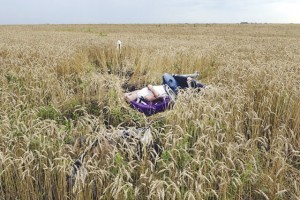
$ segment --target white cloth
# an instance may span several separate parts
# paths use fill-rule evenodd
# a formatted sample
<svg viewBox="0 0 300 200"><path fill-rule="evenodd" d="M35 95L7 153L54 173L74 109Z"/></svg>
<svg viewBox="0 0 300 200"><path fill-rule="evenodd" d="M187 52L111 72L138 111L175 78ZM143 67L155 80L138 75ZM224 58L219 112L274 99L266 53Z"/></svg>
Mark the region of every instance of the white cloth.
<svg viewBox="0 0 300 200"><path fill-rule="evenodd" d="M157 86L153 86L153 89L157 92L159 97L163 97L168 95L167 94L163 85L159 85ZM137 92L137 94L139 98L143 97L147 97L149 95L153 95L153 93L146 87L142 89Z"/></svg>

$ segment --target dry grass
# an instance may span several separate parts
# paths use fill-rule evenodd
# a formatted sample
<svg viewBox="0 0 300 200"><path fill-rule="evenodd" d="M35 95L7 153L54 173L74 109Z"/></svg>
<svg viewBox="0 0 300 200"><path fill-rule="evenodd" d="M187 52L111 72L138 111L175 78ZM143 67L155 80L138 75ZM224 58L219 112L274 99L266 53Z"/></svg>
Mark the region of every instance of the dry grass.
<svg viewBox="0 0 300 200"><path fill-rule="evenodd" d="M0 26L0 199L300 199L300 64L300 25L192 25L56 25L34 26ZM141 87L147 83L160 84L162 72L189 73L200 71L202 82L212 84L213 88L197 93L190 91L181 92L173 109L147 118L131 109L123 99L123 93L128 86ZM129 141L118 138L118 127L127 126L142 127L150 124L156 142L164 149L161 155L157 155L153 147L144 147L143 155L139 155L137 140ZM88 154L72 188L67 181L73 163L96 138L100 141L99 145ZM116 43L119 38L123 43L122 53L117 52Z"/></svg>

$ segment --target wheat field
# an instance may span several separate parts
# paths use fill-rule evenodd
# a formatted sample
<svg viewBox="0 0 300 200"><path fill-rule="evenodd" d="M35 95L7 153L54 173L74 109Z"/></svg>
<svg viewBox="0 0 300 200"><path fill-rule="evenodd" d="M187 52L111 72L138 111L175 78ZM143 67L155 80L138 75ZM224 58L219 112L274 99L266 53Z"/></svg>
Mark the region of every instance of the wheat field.
<svg viewBox="0 0 300 200"><path fill-rule="evenodd" d="M300 199L300 26L295 24L169 24L137 25L40 25L0 26L0 199L190 199ZM130 88L140 88L148 84L161 84L163 73L191 73L199 70L201 83L212 85L209 89L198 92L189 90L180 92L173 109L148 117L134 110L124 101L123 93ZM146 127L150 128L154 140L151 144L141 146L137 139L129 140L118 137L118 131L126 127ZM72 166L83 152L88 152L76 176L72 176ZM121 53L117 48L117 40L122 40ZM95 148L90 148L94 140L99 141ZM159 153L153 144L160 146Z"/></svg>

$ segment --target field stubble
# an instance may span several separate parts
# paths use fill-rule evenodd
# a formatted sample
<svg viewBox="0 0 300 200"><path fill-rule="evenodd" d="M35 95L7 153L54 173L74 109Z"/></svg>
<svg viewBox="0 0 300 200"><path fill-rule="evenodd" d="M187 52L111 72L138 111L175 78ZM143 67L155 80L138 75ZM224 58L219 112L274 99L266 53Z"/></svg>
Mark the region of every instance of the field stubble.
<svg viewBox="0 0 300 200"><path fill-rule="evenodd" d="M300 199L300 194L300 104L300 56L300 25L201 25L70 25L0 26L0 199L180 199ZM198 70L202 81L213 87L199 93L192 91L182 91L173 109L148 118L130 108L123 99L123 91L133 87L139 88L148 83L159 84L163 73L190 73ZM153 147L144 148L142 156L125 140L117 139L117 129L123 126L143 127L150 124L155 140L164 150L159 156ZM67 181L72 164L96 138L100 141L99 145L87 156L72 188ZM115 44L118 39L123 41L122 53L118 52ZM108 133L115 139L108 139Z"/></svg>

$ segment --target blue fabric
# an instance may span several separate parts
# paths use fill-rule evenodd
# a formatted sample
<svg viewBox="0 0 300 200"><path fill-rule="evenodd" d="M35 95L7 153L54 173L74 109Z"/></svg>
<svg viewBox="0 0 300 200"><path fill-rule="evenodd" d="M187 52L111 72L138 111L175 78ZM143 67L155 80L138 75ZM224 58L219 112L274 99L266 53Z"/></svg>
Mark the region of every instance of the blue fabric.
<svg viewBox="0 0 300 200"><path fill-rule="evenodd" d="M166 73L164 74L163 75L163 84L167 84L175 93L177 93L178 87L179 86L177 82L173 76L167 73Z"/></svg>
<svg viewBox="0 0 300 200"><path fill-rule="evenodd" d="M177 94L179 88L183 89L188 88L187 78L189 77L182 75L171 75L167 73L166 72L163 76L163 84L166 84ZM200 83L195 80L192 80L191 83L191 87L194 88L204 88L205 86L205 85Z"/></svg>

